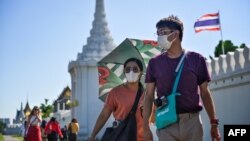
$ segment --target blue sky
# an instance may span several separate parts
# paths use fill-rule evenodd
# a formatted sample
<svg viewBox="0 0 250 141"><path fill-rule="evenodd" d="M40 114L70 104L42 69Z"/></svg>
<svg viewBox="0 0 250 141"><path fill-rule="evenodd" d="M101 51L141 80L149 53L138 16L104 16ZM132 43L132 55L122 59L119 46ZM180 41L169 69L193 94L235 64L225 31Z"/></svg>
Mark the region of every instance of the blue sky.
<svg viewBox="0 0 250 141"><path fill-rule="evenodd" d="M92 27L92 23L94 16L95 4L95 0L75 0L73 1L64 0L0 0L0 88L1 92L0 105L0 118L15 118L16 109L19 109L22 101L24 106L28 99L31 107L42 104L47 97L50 104L56 99L66 85L71 86L70 75L67 68L69 61L76 60L77 53L82 52L82 46L86 44L86 40ZM177 15L184 22L184 36L182 44L184 48L202 53L206 57L213 56L214 49L221 37L219 32L206 31L195 34L193 27L195 21L201 16L208 13L213 13L220 11L222 31L224 40L231 40L234 44L238 46L242 43L250 44L250 37L249 39L250 27L249 8L250 4L249 0L182 0L171 1L167 0L105 0L105 7L106 17L110 31L116 45L119 45L125 38L148 39L156 40L155 31L155 23L161 18L169 16L171 14Z"/></svg>

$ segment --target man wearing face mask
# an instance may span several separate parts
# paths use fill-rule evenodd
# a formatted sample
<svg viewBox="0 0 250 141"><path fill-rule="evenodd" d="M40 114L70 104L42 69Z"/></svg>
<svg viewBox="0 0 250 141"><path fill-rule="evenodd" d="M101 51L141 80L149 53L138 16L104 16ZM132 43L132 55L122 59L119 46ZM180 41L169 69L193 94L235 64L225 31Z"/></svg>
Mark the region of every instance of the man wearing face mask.
<svg viewBox="0 0 250 141"><path fill-rule="evenodd" d="M202 123L199 116L199 113L204 106L210 120L211 125L211 129L210 131L212 140L220 141L220 134L218 128L218 120L210 91L208 87L208 84L211 79L208 72L205 59L203 56L195 52L188 51L184 53L184 50L181 44L183 33L183 24L177 16L170 15L169 17L161 19L156 25L158 38L158 44L163 50L162 54L151 59L148 64L145 82L146 82L146 89L143 114L144 119L144 135L145 141L149 141L152 140L152 133L149 127L149 117L151 115L155 89L157 90L157 97L167 96L171 93L176 73L175 71L181 58L185 53L183 67L177 89L177 93L181 93L176 98L176 110L178 118L178 121L166 127L157 130L157 135L160 141L203 141L203 136Z"/></svg>
<svg viewBox="0 0 250 141"><path fill-rule="evenodd" d="M106 99L105 104L96 122L95 126L89 139L89 141L94 141L98 133L104 125L112 113L115 119L115 120L113 124L113 128L117 128L119 126L120 122L124 120L128 115L133 106L137 93L140 94L140 99L135 113L136 121L136 134L137 138L129 141L144 141L143 130L143 122L142 115L141 111L143 103L143 95L142 97L143 91L144 91L143 86L140 81L143 71L143 65L141 61L139 59L135 58L130 58L124 62L124 73L127 80L128 81L114 88L110 91L108 96Z"/></svg>

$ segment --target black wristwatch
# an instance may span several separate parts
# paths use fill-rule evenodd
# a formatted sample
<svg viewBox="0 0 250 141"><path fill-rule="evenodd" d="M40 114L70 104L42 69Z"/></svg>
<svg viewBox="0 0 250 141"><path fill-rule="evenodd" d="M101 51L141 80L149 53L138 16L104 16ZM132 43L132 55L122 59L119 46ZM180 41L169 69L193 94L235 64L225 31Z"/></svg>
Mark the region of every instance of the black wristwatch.
<svg viewBox="0 0 250 141"><path fill-rule="evenodd" d="M219 125L219 119L211 119L210 122L211 125Z"/></svg>

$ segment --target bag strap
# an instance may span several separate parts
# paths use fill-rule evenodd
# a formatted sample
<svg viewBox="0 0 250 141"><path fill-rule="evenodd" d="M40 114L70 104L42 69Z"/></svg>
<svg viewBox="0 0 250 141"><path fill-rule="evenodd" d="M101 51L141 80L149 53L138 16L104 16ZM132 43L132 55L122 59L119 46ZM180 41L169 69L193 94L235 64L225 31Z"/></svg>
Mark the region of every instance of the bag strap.
<svg viewBox="0 0 250 141"><path fill-rule="evenodd" d="M30 125L38 118L36 117L28 124Z"/></svg>
<svg viewBox="0 0 250 141"><path fill-rule="evenodd" d="M29 124L27 129L27 125L25 125L24 129L25 128L24 136L27 136L27 132L29 127L37 118L36 116ZM28 125L28 122L27 123Z"/></svg>
<svg viewBox="0 0 250 141"><path fill-rule="evenodd" d="M142 87L140 85L142 84L139 84L139 88L138 88L135 100L132 108L130 112L128 113L130 114L134 114L137 108L139 100L141 96L142 91L141 93Z"/></svg>
<svg viewBox="0 0 250 141"><path fill-rule="evenodd" d="M184 60L186 56L187 52L185 49L181 59L178 64L175 70L175 74L176 73L179 71L180 67Z"/></svg>
<svg viewBox="0 0 250 141"><path fill-rule="evenodd" d="M174 83L172 90L172 93L170 94L176 94L177 89L180 78L181 73L183 69L184 64L184 60L186 56L187 53L184 49L184 54L182 56L181 61L180 59L179 63L176 68L175 72L177 73Z"/></svg>
<svg viewBox="0 0 250 141"><path fill-rule="evenodd" d="M30 124L34 123L37 118L36 116L35 118Z"/></svg>

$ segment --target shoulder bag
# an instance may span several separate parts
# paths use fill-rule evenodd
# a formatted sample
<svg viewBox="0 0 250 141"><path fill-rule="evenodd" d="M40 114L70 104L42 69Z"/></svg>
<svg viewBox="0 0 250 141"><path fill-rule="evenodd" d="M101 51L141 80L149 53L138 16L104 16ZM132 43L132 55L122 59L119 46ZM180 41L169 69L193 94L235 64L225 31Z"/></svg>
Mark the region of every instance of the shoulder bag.
<svg viewBox="0 0 250 141"><path fill-rule="evenodd" d="M176 111L176 96L181 94L176 92L177 88L180 78L181 73L183 68L184 63L184 59L186 55L186 53L185 51L175 71L177 74L174 83L174 87L173 85L172 91L170 95L166 96L167 102L166 104L162 106L157 108L155 116L156 124L157 129L161 129L166 127L176 122L177 122L178 119Z"/></svg>
<svg viewBox="0 0 250 141"><path fill-rule="evenodd" d="M110 127L106 128L106 129L101 139L101 141L136 141L137 139L137 128L136 119L135 115L138 103L141 96L142 90L142 89L139 85L139 89L138 89L134 104L131 111L129 112L128 116L124 120L119 123L118 127L114 128L115 127Z"/></svg>

